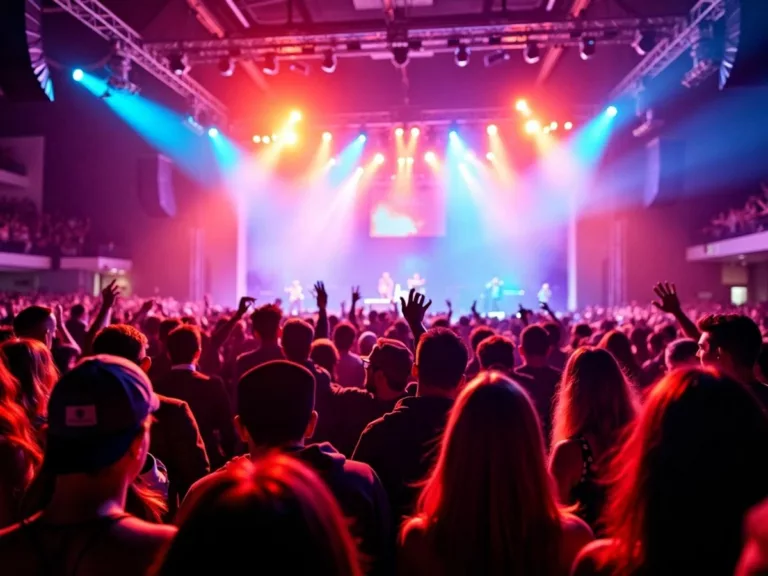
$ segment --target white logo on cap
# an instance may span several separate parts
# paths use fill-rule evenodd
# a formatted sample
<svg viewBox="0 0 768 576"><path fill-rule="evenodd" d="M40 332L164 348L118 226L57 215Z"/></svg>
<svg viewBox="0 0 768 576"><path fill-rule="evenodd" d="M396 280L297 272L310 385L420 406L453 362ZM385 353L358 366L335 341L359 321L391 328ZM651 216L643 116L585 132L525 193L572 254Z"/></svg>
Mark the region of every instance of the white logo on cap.
<svg viewBox="0 0 768 576"><path fill-rule="evenodd" d="M67 406L65 412L65 422L66 426L77 427L84 427L95 426L97 423L97 414L95 405L82 405L80 406Z"/></svg>

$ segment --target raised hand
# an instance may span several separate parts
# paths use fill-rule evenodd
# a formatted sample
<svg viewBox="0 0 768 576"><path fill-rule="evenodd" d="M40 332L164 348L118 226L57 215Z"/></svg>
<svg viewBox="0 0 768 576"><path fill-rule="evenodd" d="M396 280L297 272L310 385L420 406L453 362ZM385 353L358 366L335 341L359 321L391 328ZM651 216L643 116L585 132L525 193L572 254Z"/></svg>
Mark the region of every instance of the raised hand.
<svg viewBox="0 0 768 576"><path fill-rule="evenodd" d="M117 285L117 280L115 279L110 282L101 292L102 300L102 306L106 309L111 309L115 304L120 294L120 289Z"/></svg>
<svg viewBox="0 0 768 576"><path fill-rule="evenodd" d="M551 310L548 303L546 302L540 302L540 308L544 311L550 313L551 313Z"/></svg>
<svg viewBox="0 0 768 576"><path fill-rule="evenodd" d="M58 326L62 326L64 322L63 313L63 308L60 303L56 303L53 307L54 316L56 320Z"/></svg>
<svg viewBox="0 0 768 576"><path fill-rule="evenodd" d="M401 296L401 307L403 316L410 326L420 325L423 321L426 312L433 302L430 300L425 303L426 296L417 292L412 288L409 293L407 302Z"/></svg>
<svg viewBox="0 0 768 576"><path fill-rule="evenodd" d="M238 306L237 313L236 313L238 317L243 317L248 311L251 306L255 303L256 299L248 296L244 296L240 298Z"/></svg>
<svg viewBox="0 0 768 576"><path fill-rule="evenodd" d="M351 301L352 307L355 307L356 305L361 299L360 286L355 286L357 287L352 287L351 294Z"/></svg>
<svg viewBox="0 0 768 576"><path fill-rule="evenodd" d="M155 300L151 299L147 299L149 300L144 301L139 311L139 314L147 315L155 306L156 304Z"/></svg>
<svg viewBox="0 0 768 576"><path fill-rule="evenodd" d="M450 299L446 299L445 303L446 303L447 308L448 312L452 312L452 303Z"/></svg>
<svg viewBox="0 0 768 576"><path fill-rule="evenodd" d="M328 296L323 282L319 281L314 285L313 296L315 297L317 306L319 310L325 310L327 306L328 300Z"/></svg>
<svg viewBox="0 0 768 576"><path fill-rule="evenodd" d="M664 282L666 283L658 283L653 290L659 300L653 300L652 303L655 307L664 312L674 314L681 312L682 308L680 302L674 283Z"/></svg>
<svg viewBox="0 0 768 576"><path fill-rule="evenodd" d="M477 302L476 300L472 302L471 311L474 317L479 315L477 309Z"/></svg>

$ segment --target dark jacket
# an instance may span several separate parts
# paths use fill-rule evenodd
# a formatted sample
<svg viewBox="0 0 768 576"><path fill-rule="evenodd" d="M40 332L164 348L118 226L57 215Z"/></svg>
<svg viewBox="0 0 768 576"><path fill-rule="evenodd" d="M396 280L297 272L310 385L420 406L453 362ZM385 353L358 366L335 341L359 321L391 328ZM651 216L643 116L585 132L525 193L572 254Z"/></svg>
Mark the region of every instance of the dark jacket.
<svg viewBox="0 0 768 576"><path fill-rule="evenodd" d="M235 381L239 381L243 374L249 370L264 363L275 360L281 360L285 358L282 350L280 346L276 344L264 345L255 350L241 354L236 358L235 373Z"/></svg>
<svg viewBox="0 0 768 576"><path fill-rule="evenodd" d="M554 398L562 375L560 371L550 366L535 367L524 365L516 369L514 376L517 382L525 389L532 401L539 417L545 442L548 446L551 436Z"/></svg>
<svg viewBox="0 0 768 576"><path fill-rule="evenodd" d="M162 462L168 471L169 485L169 505L171 513L175 511L178 500L182 499L192 484L210 472L210 467L203 440L194 417L188 404L180 400L159 395L160 403L159 409L154 413L154 420L150 433L150 453Z"/></svg>
<svg viewBox="0 0 768 576"><path fill-rule="evenodd" d="M436 457L448 415L453 405L453 400L441 397L417 396L400 399L393 411L370 423L363 432L353 454L353 459L370 465L380 478L389 497L394 520L398 525L403 516L412 514L418 489L415 485L426 477Z"/></svg>
<svg viewBox="0 0 768 576"><path fill-rule="evenodd" d="M212 468L218 468L234 455L237 441L228 397L221 381L217 378L211 378L195 371L183 369L172 370L154 387L158 393L185 401L189 406L197 422Z"/></svg>

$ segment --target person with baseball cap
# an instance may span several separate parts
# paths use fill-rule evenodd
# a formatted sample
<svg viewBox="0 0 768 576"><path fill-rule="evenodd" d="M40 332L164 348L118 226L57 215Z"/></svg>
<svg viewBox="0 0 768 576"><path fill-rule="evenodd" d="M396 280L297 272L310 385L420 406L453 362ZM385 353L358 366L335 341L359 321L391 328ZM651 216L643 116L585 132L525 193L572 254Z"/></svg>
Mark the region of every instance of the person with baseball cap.
<svg viewBox="0 0 768 576"><path fill-rule="evenodd" d="M255 459L275 450L289 454L308 465L325 481L346 515L352 521L351 532L360 543L360 549L364 556L376 564L387 556L390 530L389 506L384 489L375 473L368 465L348 460L328 442L318 444L310 443L320 416L315 410L316 392L315 376L306 366L286 360L275 360L260 365L246 372L238 381L235 425L243 441L247 444L250 457ZM181 516L192 505L208 484L215 482L217 471L193 484L182 505Z"/></svg>
<svg viewBox="0 0 768 576"><path fill-rule="evenodd" d="M104 355L83 360L54 386L48 404L48 430L42 474L52 478L52 494L39 513L0 532L0 560L4 573L17 575L58 574L86 575L97 574L143 574L152 565L158 553L173 537L176 531L174 527L148 523L126 513L125 508L129 487L144 467L148 452L151 418L159 403L148 378L138 367L123 359Z"/></svg>

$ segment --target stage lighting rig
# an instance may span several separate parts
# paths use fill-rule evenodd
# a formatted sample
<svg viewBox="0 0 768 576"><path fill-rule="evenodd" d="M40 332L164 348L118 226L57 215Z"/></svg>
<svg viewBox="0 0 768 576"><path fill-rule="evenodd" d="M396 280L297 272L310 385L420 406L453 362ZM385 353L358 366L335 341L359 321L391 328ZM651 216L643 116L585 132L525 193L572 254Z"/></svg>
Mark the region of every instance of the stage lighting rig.
<svg viewBox="0 0 768 576"><path fill-rule="evenodd" d="M308 64L300 61L295 60L290 62L289 67L290 71L304 76L308 76L310 72L310 68Z"/></svg>
<svg viewBox="0 0 768 576"><path fill-rule="evenodd" d="M181 52L174 52L168 55L168 68L177 76L184 76L190 69L189 61L186 54Z"/></svg>
<svg viewBox="0 0 768 576"><path fill-rule="evenodd" d="M455 62L458 67L465 67L468 65L470 52L469 48L465 44L461 44L456 48L455 57Z"/></svg>
<svg viewBox="0 0 768 576"><path fill-rule="evenodd" d="M499 63L508 61L511 58L510 51L498 49L485 55L484 59L484 63L486 67L490 67L494 66Z"/></svg>
<svg viewBox="0 0 768 576"><path fill-rule="evenodd" d="M235 63L233 59L229 56L225 56L220 59L218 63L218 69L221 76L226 77L230 77L233 75L235 68Z"/></svg>
<svg viewBox="0 0 768 576"><path fill-rule="evenodd" d="M540 59L541 55L539 47L537 43L530 40L526 45L523 53L524 61L529 64L536 64Z"/></svg>
<svg viewBox="0 0 768 576"><path fill-rule="evenodd" d="M323 59L321 65L321 70L329 74L335 72L337 64L337 59L335 54L332 50L328 50L324 52Z"/></svg>
<svg viewBox="0 0 768 576"><path fill-rule="evenodd" d="M279 63L277 57L275 53L267 53L264 57L261 68L262 72L266 75L271 76L276 76L279 72Z"/></svg>
<svg viewBox="0 0 768 576"><path fill-rule="evenodd" d="M595 53L596 49L596 39L592 37L584 37L580 42L580 56L582 60L586 61L593 57Z"/></svg>
<svg viewBox="0 0 768 576"><path fill-rule="evenodd" d="M108 92L110 88L114 91L136 94L140 92L140 88L130 80L131 63L131 59L124 49L122 43L118 40L112 41L112 54L107 64L107 68L109 72L109 76L107 80ZM106 91L104 96L108 97Z"/></svg>
<svg viewBox="0 0 768 576"><path fill-rule="evenodd" d="M656 45L656 33L652 30L638 30L636 38L632 45L638 55L644 56L650 52Z"/></svg>
<svg viewBox="0 0 768 576"><path fill-rule="evenodd" d="M391 50L393 63L396 67L400 68L404 68L408 64L409 60L409 54L410 50L408 45L394 45Z"/></svg>

